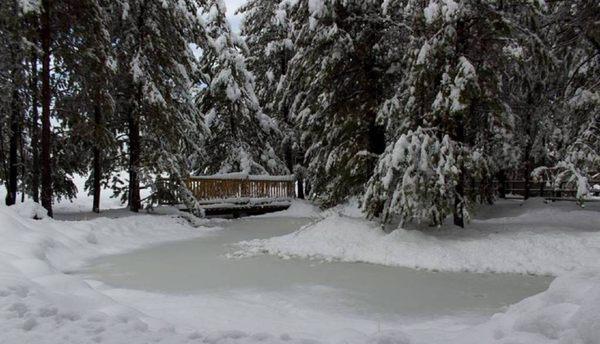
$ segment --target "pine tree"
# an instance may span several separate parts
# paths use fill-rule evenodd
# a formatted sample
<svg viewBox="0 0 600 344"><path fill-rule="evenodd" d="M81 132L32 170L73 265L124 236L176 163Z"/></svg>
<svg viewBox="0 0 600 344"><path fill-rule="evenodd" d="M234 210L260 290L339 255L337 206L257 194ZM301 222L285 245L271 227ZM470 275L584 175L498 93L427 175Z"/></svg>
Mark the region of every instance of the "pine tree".
<svg viewBox="0 0 600 344"><path fill-rule="evenodd" d="M69 11L76 19L69 23L69 34L77 38L66 42L61 49L61 58L55 64L59 74L63 69L68 72L69 77L59 91L61 97L57 102L58 112L63 129L69 132L67 142L73 151L91 158L78 167L83 174L91 170L90 179L85 183L93 197L92 211L100 212L100 192L102 183L115 167L109 165L111 155L116 154L115 129L108 127L114 107L111 93L111 80L113 72L113 61L110 37L110 20L107 4L92 0L85 0L73 4Z"/></svg>
<svg viewBox="0 0 600 344"><path fill-rule="evenodd" d="M382 214L383 221L400 214L404 221L425 221L439 226L453 204L454 223L462 227L468 215L467 206L468 198L490 198L489 182L500 166L509 166L516 162L517 152L513 144L514 119L509 107L500 97L501 83L497 70L501 70L503 63L501 51L510 41L510 28L494 1L432 1L427 4L417 1L409 1L405 7L406 23L412 35L408 49L405 78L394 97L385 103L380 112L380 119L386 123L389 135L388 148L381 158L375 176L370 180L364 203L365 210L372 217ZM404 157L408 150L417 156Z"/></svg>
<svg viewBox="0 0 600 344"><path fill-rule="evenodd" d="M112 39L116 50L117 68L116 80L118 84L117 111L127 126L126 152L128 156L127 168L129 173L128 197L130 210L137 211L141 208L140 183L153 184L152 175L168 174L182 186L190 165L188 158L193 155L202 154L205 131L190 91L195 83L197 70L196 60L190 46L202 38L202 24L197 14L201 3L191 0L177 2L122 0L113 11L116 21Z"/></svg>
<svg viewBox="0 0 600 344"><path fill-rule="evenodd" d="M600 112L600 94L598 90L598 75L600 71L600 29L600 4L594 1L580 0L570 3L559 2L548 4L546 24L549 28L547 32L548 40L553 43L552 52L556 56L557 70L553 75L555 95L551 101L551 115L553 127L552 141L547 144L552 159L546 165L535 170L533 174L537 176L544 174L553 181L556 187L561 188L567 185L575 185L577 190L576 197L582 202L589 191L589 179L600 170L600 146L598 146L598 127Z"/></svg>
<svg viewBox="0 0 600 344"><path fill-rule="evenodd" d="M25 63L25 42L23 38L25 31L22 18L23 10L18 1L5 1L0 6L0 12L2 16L0 27L2 34L1 48L3 52L2 58L5 62L1 78L3 98L0 108L3 115L1 128L3 132L2 138L7 137L6 142L2 142L2 155L6 155L4 170L7 191L6 200L6 205L12 205L16 202L19 177L19 168L21 164L19 150L22 145L24 114L24 100L26 88ZM8 146L6 152L4 148L5 144Z"/></svg>
<svg viewBox="0 0 600 344"><path fill-rule="evenodd" d="M503 75L503 97L509 104L515 115L516 123L515 129L516 133L515 138L518 142L521 155L520 172L512 178L524 179L524 199L530 198L531 190L531 174L534 168L548 163L550 159L550 154L548 147L551 143L554 124L550 115L553 111L553 104L557 91L555 75L559 74L557 60L551 48L549 37L545 32L544 25L547 19L543 9L539 6L524 6L520 4L513 5L507 4L504 9L507 18L515 28L512 32L514 37L513 43L504 47L503 52L508 60ZM504 177L507 171L501 168L499 176Z"/></svg>
<svg viewBox="0 0 600 344"><path fill-rule="evenodd" d="M251 0L238 9L238 13L244 15L241 26L241 33L248 48L248 54L247 63L256 78L256 93L260 103L266 112L277 116L282 109L278 105L275 95L285 81L285 75L287 74L288 64L294 53L293 31L288 15L290 4L286 1L260 0Z"/></svg>
<svg viewBox="0 0 600 344"><path fill-rule="evenodd" d="M293 96L286 93L288 78L288 66L295 52L294 44L295 40L295 32L289 16L293 6L289 1L253 0L248 2L237 11L243 15L241 31L249 50L247 59L250 70L256 78L256 92L261 106L268 114L278 121L282 136L276 150L285 162L287 168L295 174L298 184L298 198L304 198L304 182L305 168L303 164L303 157L304 153L301 146L299 130L295 124L290 112Z"/></svg>
<svg viewBox="0 0 600 344"><path fill-rule="evenodd" d="M291 10L289 16L296 33L295 55L290 62L285 92L291 103L290 113L300 133L301 143L305 150L305 160L308 171L308 177L314 198L326 206L334 205L350 197L360 195L366 182L371 175L377 156L385 147L382 128L376 124L376 113L383 96L391 83L390 74L386 73L390 66L385 48L388 33L386 20L381 15L382 1L299 1Z"/></svg>
<svg viewBox="0 0 600 344"><path fill-rule="evenodd" d="M282 174L289 172L279 157L273 144L281 135L276 121L262 111L254 90L254 78L246 67L243 53L248 52L244 42L234 35L225 17L225 7L221 0L212 0L203 8L205 17L206 45L202 46L201 69L202 86L198 93L196 102L203 115L205 125L210 130L205 159L198 159L196 166L199 173L215 173L242 172L256 174Z"/></svg>

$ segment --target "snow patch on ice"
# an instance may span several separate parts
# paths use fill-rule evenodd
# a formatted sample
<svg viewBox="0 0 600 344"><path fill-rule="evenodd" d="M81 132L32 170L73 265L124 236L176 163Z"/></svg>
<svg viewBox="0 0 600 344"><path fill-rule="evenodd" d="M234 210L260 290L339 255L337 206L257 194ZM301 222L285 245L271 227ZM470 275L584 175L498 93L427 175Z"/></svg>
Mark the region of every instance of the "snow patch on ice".
<svg viewBox="0 0 600 344"><path fill-rule="evenodd" d="M315 218L319 217L321 213L320 209L311 203L304 200L296 199L292 201L292 202L289 208L285 210L256 216L256 217L271 218Z"/></svg>

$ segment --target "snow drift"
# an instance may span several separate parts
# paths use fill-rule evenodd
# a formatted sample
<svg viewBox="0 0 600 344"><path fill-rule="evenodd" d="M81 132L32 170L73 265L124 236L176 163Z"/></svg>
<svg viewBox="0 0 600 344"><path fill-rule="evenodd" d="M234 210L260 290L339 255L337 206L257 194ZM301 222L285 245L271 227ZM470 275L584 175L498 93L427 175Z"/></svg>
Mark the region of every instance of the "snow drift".
<svg viewBox="0 0 600 344"><path fill-rule="evenodd" d="M66 222L49 219L33 220L32 217L43 218L45 211L34 204L22 204L8 208L0 206L0 289L0 330L2 343L87 343L96 342L119 343L139 343L158 342L168 338L173 342L188 342L190 334L177 334L171 325L164 321L150 318L135 310L119 304L95 290L87 282L64 272L78 267L87 259L106 254L112 254L164 241L202 236L205 231L191 227L183 220L165 216L133 216L114 220L103 218L90 221Z"/></svg>
<svg viewBox="0 0 600 344"><path fill-rule="evenodd" d="M600 260L600 211L576 209L574 204L543 204L533 201L522 206L516 203L499 205L501 213L494 216L487 214L488 219L475 220L467 229L446 228L442 230L432 229L424 231L399 229L387 234L376 223L335 213L330 214L322 220L288 235L261 240L254 240L240 243L241 250L236 252L236 256L249 256L266 253L286 257L293 256L317 259L370 263L430 270L535 274L556 276L579 269L597 267Z"/></svg>

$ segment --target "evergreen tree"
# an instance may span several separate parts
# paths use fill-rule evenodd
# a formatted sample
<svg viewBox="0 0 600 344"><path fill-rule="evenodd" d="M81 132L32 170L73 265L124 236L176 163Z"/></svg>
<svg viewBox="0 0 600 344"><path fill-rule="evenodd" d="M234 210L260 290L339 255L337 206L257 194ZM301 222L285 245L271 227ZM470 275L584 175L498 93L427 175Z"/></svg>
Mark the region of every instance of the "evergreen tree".
<svg viewBox="0 0 600 344"><path fill-rule="evenodd" d="M1 36L0 45L1 53L0 57L3 61L1 65L0 84L0 92L2 96L0 102L0 129L2 133L0 140L3 159L3 173L6 184L7 193L5 201L7 205L13 205L16 201L19 176L20 156L19 152L22 145L24 114L24 108L27 85L25 70L25 41L23 37L25 33L25 25L22 19L23 11L19 1L6 1L0 4L0 30Z"/></svg>
<svg viewBox="0 0 600 344"><path fill-rule="evenodd" d="M107 174L113 171L110 157L116 153L115 130L110 127L114 105L110 92L114 61L112 56L110 36L110 19L107 4L93 0L79 1L79 5L70 10L77 19L69 23L70 35L78 39L68 40L62 48L61 58L55 62L55 69L68 71L69 78L63 84L63 90L59 90L61 96L57 103L62 128L68 132L67 143L72 152L76 152L81 156L86 156L90 158L78 167L82 175L91 170L90 177L86 183L86 187L93 196L92 211L100 212L100 193L102 183L106 184Z"/></svg>
<svg viewBox="0 0 600 344"><path fill-rule="evenodd" d="M238 9L238 13L244 15L241 26L241 33L248 48L248 55L247 62L256 79L256 93L264 109L268 113L278 116L282 110L277 103L276 95L278 90L282 88L288 68L288 64L294 53L294 41L293 32L288 14L291 6L288 1L259 0L251 0Z"/></svg>
<svg viewBox="0 0 600 344"><path fill-rule="evenodd" d="M439 226L453 204L454 223L462 227L468 214L466 206L468 199L467 186L471 189L472 198L489 199L491 193L489 185L492 177L500 166L509 166L516 162L517 152L512 144L514 120L510 107L500 98L501 84L498 72L504 63L501 52L504 46L511 43L510 29L495 1L441 1L433 0L426 4L421 1L409 1L405 7L406 25L410 27L411 41L407 49L406 76L395 96L385 103L380 112L380 119L387 124L388 148L381 158L375 175L371 178L364 202L365 209L371 217L381 214L384 221L398 214L406 221L425 221ZM406 158L405 154L417 154Z"/></svg>
<svg viewBox="0 0 600 344"><path fill-rule="evenodd" d="M263 112L254 90L254 78L246 67L243 52L247 52L247 46L233 33L225 17L225 7L221 0L211 0L203 9L206 22L206 45L202 46L201 69L202 86L197 95L197 104L203 115L205 125L211 130L206 149L207 154L205 159L198 159L196 166L200 173L213 173L242 172L256 174L283 174L289 172L278 156L273 144L279 139L281 134L276 121Z"/></svg>
<svg viewBox="0 0 600 344"><path fill-rule="evenodd" d="M195 82L197 66L190 44L195 43L200 34L202 26L198 16L199 2L191 0L175 2L124 0L117 6L113 42L116 50L118 93L117 105L118 113L127 125L127 141L125 147L128 158L127 166L129 177L127 190L130 210L137 211L141 208L140 183L151 185L153 176L167 173L182 186L189 167L188 156L202 152L205 131L190 91Z"/></svg>
<svg viewBox="0 0 600 344"><path fill-rule="evenodd" d="M547 19L542 6L524 6L520 4L514 5L507 4L503 9L514 28L512 32L514 39L512 44L504 47L503 52L507 59L506 67L502 74L503 97L509 104L515 115L516 123L516 138L521 155L520 171L511 178L521 179L525 181L523 194L525 199L529 198L531 190L531 173L534 168L548 163L551 159L548 147L551 143L554 126L551 116L553 104L557 94L556 77L559 73L557 60L551 48L550 40L544 28ZM507 171L501 168L498 174L502 190Z"/></svg>
<svg viewBox="0 0 600 344"><path fill-rule="evenodd" d="M385 48L389 31L386 20L381 16L382 1L301 1L296 3L289 14L292 25L295 29L295 54L290 62L286 85L285 96L290 98L291 115L300 133L301 143L305 150L305 160L313 196L323 205L331 206L343 201L349 197L361 194L365 183L371 175L378 154L385 148L382 128L376 124L376 114L383 95L391 83L390 76L386 72L390 66Z"/></svg>
<svg viewBox="0 0 600 344"><path fill-rule="evenodd" d="M567 185L575 185L577 190L576 196L581 202L589 191L589 179L600 170L600 146L598 146L598 127L600 112L600 93L598 89L598 76L600 69L600 6L596 1L578 0L571 3L557 2L548 5L546 23L548 40L553 43L552 50L556 57L557 71L553 74L555 96L551 99L550 116L553 126L551 141L547 143L551 159L543 166L534 171L534 175L539 176L546 173L546 179L551 178L557 188L561 188Z"/></svg>
<svg viewBox="0 0 600 344"><path fill-rule="evenodd" d="M289 16L293 6L289 1L253 0L248 2L237 11L244 15L242 22L241 31L249 50L248 55L248 63L250 70L256 78L256 91L260 104L267 113L278 121L282 136L276 150L285 162L288 170L294 172L298 183L298 198L304 198L304 182L305 168L303 164L303 157L304 153L301 146L299 129L295 124L290 112L291 103L293 96L286 93L288 78L288 66L295 52L294 44L295 40L295 33Z"/></svg>

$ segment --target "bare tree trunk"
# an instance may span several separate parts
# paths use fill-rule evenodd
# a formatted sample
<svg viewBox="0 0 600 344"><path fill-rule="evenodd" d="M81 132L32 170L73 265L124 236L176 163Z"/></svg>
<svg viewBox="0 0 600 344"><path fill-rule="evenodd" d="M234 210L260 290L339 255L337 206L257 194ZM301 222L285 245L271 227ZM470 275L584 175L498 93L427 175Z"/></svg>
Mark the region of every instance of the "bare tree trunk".
<svg viewBox="0 0 600 344"><path fill-rule="evenodd" d="M529 160L530 159L529 152L528 153L526 149L524 167L523 173L524 175L524 198L526 201L529 197L530 199L531 189L531 164Z"/></svg>
<svg viewBox="0 0 600 344"><path fill-rule="evenodd" d="M31 133L32 162L31 183L31 190L33 201L39 203L40 166L39 155L39 132L38 121L39 117L38 108L38 62L37 49L32 47L31 66L31 82L30 87L32 96L31 112L32 110L30 127Z"/></svg>
<svg viewBox="0 0 600 344"><path fill-rule="evenodd" d="M304 188L304 181L303 177L299 177L297 182L298 184L298 193L297 197L300 199L305 199Z"/></svg>
<svg viewBox="0 0 600 344"><path fill-rule="evenodd" d="M20 85L19 70L21 63L19 59L19 33L18 35L19 27L16 23L13 28L14 30L12 37L13 41L10 48L10 57L12 66L11 75L13 86L12 84L10 119L9 152L8 161L8 171L6 189L7 187L7 194L5 200L7 206L15 205L16 201L18 177L18 165L19 161L18 154L19 138L21 137L20 128L20 103L18 86ZM15 0L12 7L14 16L18 16L18 5Z"/></svg>
<svg viewBox="0 0 600 344"><path fill-rule="evenodd" d="M19 139L21 135L20 130L19 98L18 91L15 84L12 94L10 125L9 150L9 162L7 190L7 193L5 201L7 206L14 205L16 202L18 175L18 168L19 162L18 155ZM16 83L16 72L13 76L13 79Z"/></svg>
<svg viewBox="0 0 600 344"><path fill-rule="evenodd" d="M506 174L504 170L500 170L498 173L498 181L499 185L498 189L499 197L505 199L506 197Z"/></svg>
<svg viewBox="0 0 600 344"><path fill-rule="evenodd" d="M454 210L453 219L454 225L464 228L464 172L464 168L461 166L459 179L456 188L455 196L454 201Z"/></svg>
<svg viewBox="0 0 600 344"><path fill-rule="evenodd" d="M41 197L42 206L47 210L49 216L53 217L52 206L52 200L53 196L52 185L51 145L51 129L50 116L51 94L50 76L51 42L50 12L51 0L42 0L41 26L40 31L43 55L42 58L42 115L41 154L41 182L42 186Z"/></svg>
<svg viewBox="0 0 600 344"><path fill-rule="evenodd" d="M140 138L138 118L136 113L132 112L129 116L129 160L129 209L134 212L138 212L141 208L141 202L139 180L140 158Z"/></svg>
<svg viewBox="0 0 600 344"><path fill-rule="evenodd" d="M531 189L531 153L533 144L532 131L532 109L527 109L525 115L525 127L526 139L523 158L523 166L524 188L524 199L526 200L530 197ZM533 106L534 101L532 95L533 90L529 89L527 99L529 106Z"/></svg>
<svg viewBox="0 0 600 344"><path fill-rule="evenodd" d="M94 136L93 161L93 212L98 213L100 212L100 203L101 187L102 169L101 152L100 141L102 121L102 114L99 105L95 105L94 110Z"/></svg>
<svg viewBox="0 0 600 344"><path fill-rule="evenodd" d="M128 120L129 138L129 198L129 209L133 212L138 212L141 208L140 185L139 177L140 167L141 148L140 137L139 119L141 114L143 98L143 92L142 85L137 82L135 94L135 100L132 105ZM142 2L137 20L137 24L139 32L139 45L140 49L144 49L145 35L145 16L146 4Z"/></svg>

